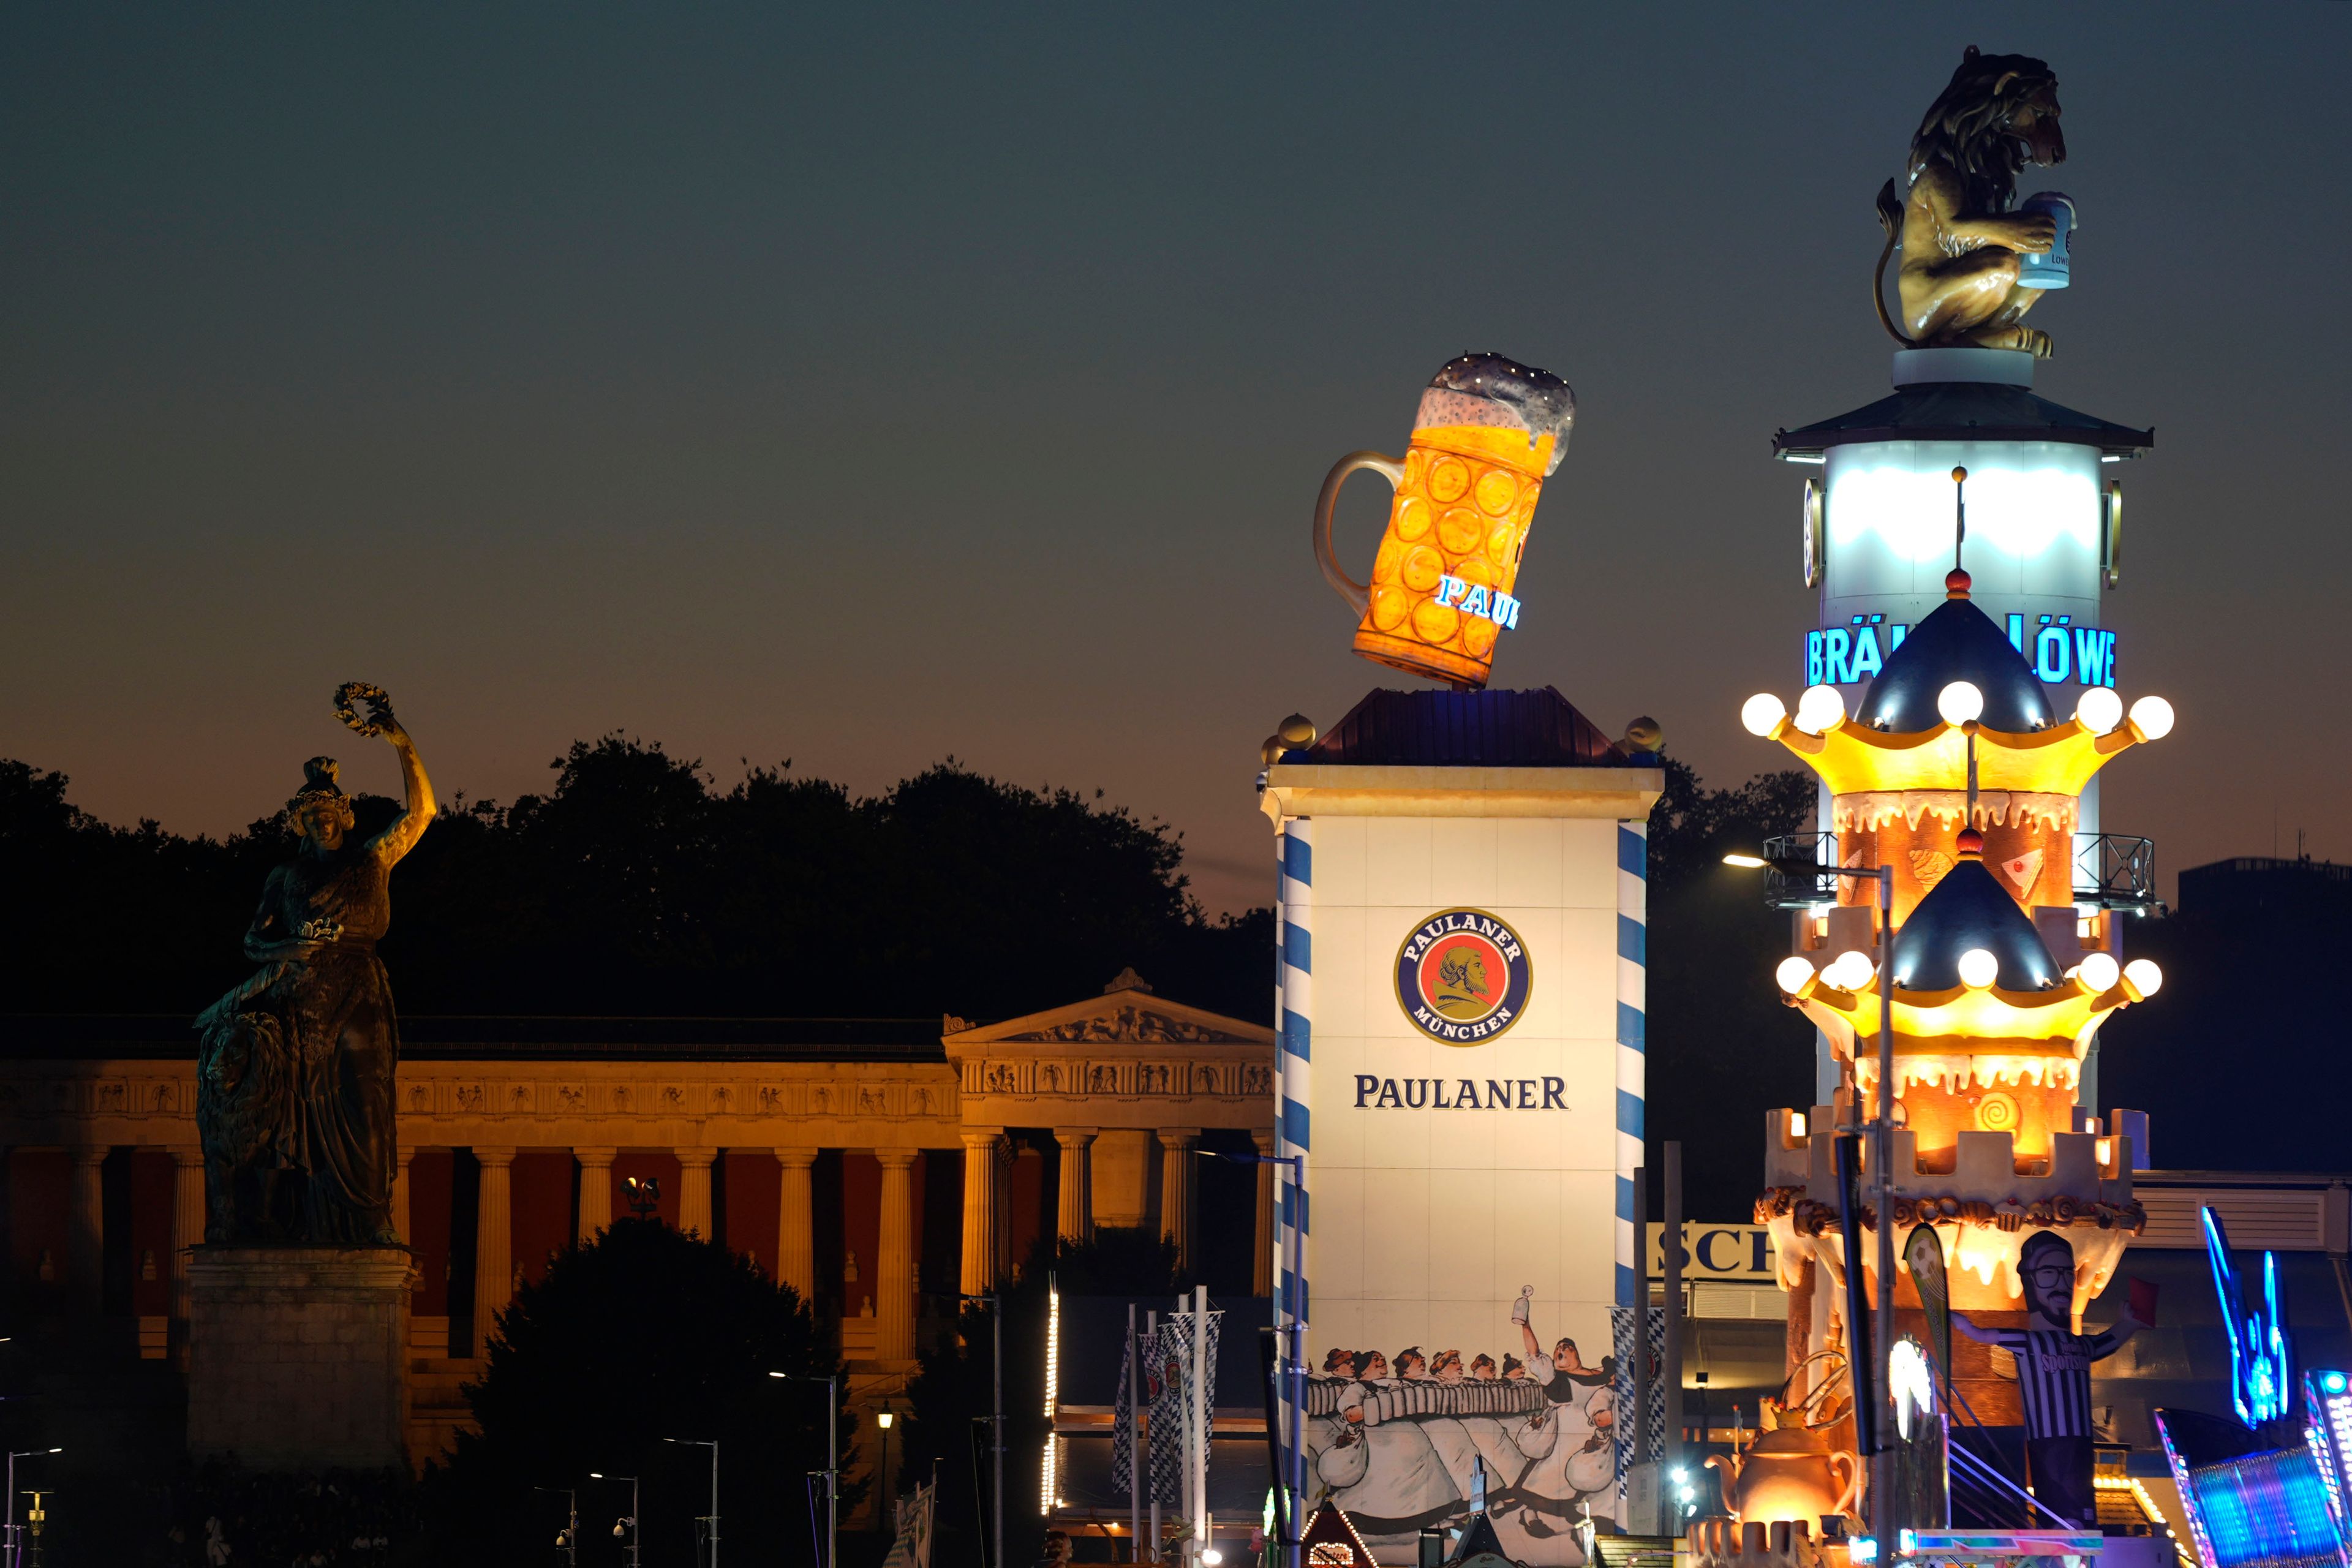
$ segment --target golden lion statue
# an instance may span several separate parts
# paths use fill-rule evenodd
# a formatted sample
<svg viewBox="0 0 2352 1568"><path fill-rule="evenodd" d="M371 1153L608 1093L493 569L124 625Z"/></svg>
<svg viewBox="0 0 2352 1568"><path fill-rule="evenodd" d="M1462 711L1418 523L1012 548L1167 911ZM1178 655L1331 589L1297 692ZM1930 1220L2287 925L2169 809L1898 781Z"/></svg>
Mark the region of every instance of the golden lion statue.
<svg viewBox="0 0 2352 1568"><path fill-rule="evenodd" d="M1945 90L1929 109L1910 147L1907 197L1899 198L1892 179L1880 191L1876 205L1888 239L1879 260L1875 293L1881 323L1906 346L2012 349L2048 358L2052 342L2046 333L2020 324L2042 290L2018 287L2021 255L2049 252L2056 235L2055 222L2045 215L2012 213L2017 176L2027 162L2047 167L2064 161L2054 73L2040 59L2016 55L1983 55L1971 45ZM1897 279L1903 326L1890 320L1883 294L1886 259L1898 247L1903 255Z"/></svg>

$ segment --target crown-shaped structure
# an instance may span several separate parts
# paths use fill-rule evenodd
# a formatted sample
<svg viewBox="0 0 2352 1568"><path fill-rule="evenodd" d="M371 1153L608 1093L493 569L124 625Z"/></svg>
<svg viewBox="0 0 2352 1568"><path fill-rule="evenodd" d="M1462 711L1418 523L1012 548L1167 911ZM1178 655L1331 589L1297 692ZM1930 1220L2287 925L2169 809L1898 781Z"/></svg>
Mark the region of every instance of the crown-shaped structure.
<svg viewBox="0 0 2352 1568"><path fill-rule="evenodd" d="M1969 574L1957 569L1948 578L1948 601L1913 629L1874 679L1856 714L1849 719L1833 687L1809 688L1793 716L1769 695L1750 699L1742 719L1753 733L1780 742L1811 767L1835 795L1948 788L1965 780L1969 738L1976 738L1979 780L1982 789L2075 798L2113 756L2133 744L2159 738L2170 729L2171 709L2160 699L2145 699L2126 717L2111 689L2095 687L2073 717L2054 718L2031 666L1995 624L1970 601Z"/></svg>
<svg viewBox="0 0 2352 1568"><path fill-rule="evenodd" d="M2110 759L2130 747L2169 733L2173 712L2161 698L2143 698L2127 714L2111 689L2091 688L2070 717L2054 719L2032 667L1991 619L1970 601L1969 574L1956 568L1947 579L1947 600L1895 648L1850 718L1835 689L1820 685L1805 691L1793 713L1769 693L1749 699L1741 714L1750 732L1780 742L1811 768L1832 795L1832 823L1845 865L1895 863L1898 924L1958 858L1955 836L1966 826L1988 836L1988 858L2026 908L2071 904L2073 848L2083 791ZM1841 899L1859 901L1866 889L1849 886Z"/></svg>
<svg viewBox="0 0 2352 1568"><path fill-rule="evenodd" d="M1883 990L1891 1008L1898 1124L1895 1225L1936 1224L1953 1264L1977 1276L1977 1308L2006 1307L2022 1292L2014 1274L2018 1247L2032 1228L2084 1225L2098 1234L2076 1238L2078 1305L2105 1286L2136 1223L2128 1139L2105 1136L2077 1105L2082 1065L2104 1020L2156 992L2162 977L2146 960L2121 967L2105 916L2084 919L2073 902L2073 846L2082 791L2114 755L2169 731L2172 714L2161 699L2142 699L2127 717L2112 689L2089 689L2072 717L2056 717L2031 664L1970 598L1969 574L1956 568L1947 579L1947 599L1894 650L1850 717L1833 688L1810 688L1792 716L1776 698L1751 698L1741 717L1748 729L1801 756L1827 786L1839 866L1894 868L1893 932L1877 931L1870 881L1841 878L1837 908L1800 913L1798 950L1777 971L1783 995L1825 1033L1842 1066L1843 1095L1876 1097ZM1836 1183L1824 1131L1840 1110L1822 1105L1808 1121L1794 1112L1775 1112L1767 1142L1772 1184L1758 1208L1780 1238L1787 1283L1816 1258L1842 1275L1844 1264L1833 1225Z"/></svg>

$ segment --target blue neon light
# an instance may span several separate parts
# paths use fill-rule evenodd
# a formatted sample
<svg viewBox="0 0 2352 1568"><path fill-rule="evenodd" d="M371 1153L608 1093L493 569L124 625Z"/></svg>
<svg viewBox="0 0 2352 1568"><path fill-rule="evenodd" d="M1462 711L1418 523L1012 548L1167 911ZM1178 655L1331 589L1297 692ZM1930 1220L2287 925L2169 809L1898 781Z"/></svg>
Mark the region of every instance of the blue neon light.
<svg viewBox="0 0 2352 1568"><path fill-rule="evenodd" d="M2070 615L2042 615L2030 629L2022 614L2011 612L2005 616L2007 638L2032 665L2037 678L2046 684L2116 687L2116 633L2102 628L2073 626ZM1908 624L1888 624L1885 612L1851 615L1847 626L1824 627L1805 633L1805 684L1851 685L1870 681L1907 636ZM1442 577L1440 598L1444 599L1445 584L1456 580Z"/></svg>
<svg viewBox="0 0 2352 1568"><path fill-rule="evenodd" d="M2210 1264L2231 1352L2232 1402L2239 1419L2251 1429L2286 1416L2293 1402L2293 1384L2278 1289L2274 1253L2264 1252L2262 1305L2248 1311L2229 1252L2225 1231L2213 1208L2200 1209Z"/></svg>
<svg viewBox="0 0 2352 1568"><path fill-rule="evenodd" d="M1462 615L1486 617L1503 629L1517 629L1521 602L1504 591L1469 583L1450 574L1440 576L1433 602L1443 607L1457 607Z"/></svg>
<svg viewBox="0 0 2352 1568"><path fill-rule="evenodd" d="M2189 1471L2193 1505L2212 1553L2211 1568L2240 1568L2243 1565L2335 1564L2342 1562L2338 1539L2327 1508L2322 1479L2308 1448L2297 1447Z"/></svg>
<svg viewBox="0 0 2352 1568"><path fill-rule="evenodd" d="M2346 1392L2352 1382L2344 1372L2333 1369L2305 1373L2305 1446L2315 1459L2324 1487L2328 1509L2340 1540L2352 1544L2352 1489L2347 1489L2347 1475L2352 1473L2352 1392Z"/></svg>

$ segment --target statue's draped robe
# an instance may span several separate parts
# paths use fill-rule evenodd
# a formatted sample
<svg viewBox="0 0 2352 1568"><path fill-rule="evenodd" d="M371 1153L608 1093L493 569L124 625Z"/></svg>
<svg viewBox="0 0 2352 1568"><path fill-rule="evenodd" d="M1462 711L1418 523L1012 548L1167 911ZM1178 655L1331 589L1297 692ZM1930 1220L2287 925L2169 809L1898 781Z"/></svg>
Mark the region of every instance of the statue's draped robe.
<svg viewBox="0 0 2352 1568"><path fill-rule="evenodd" d="M299 1170L300 1239L318 1244L364 1245L389 1237L394 1130L394 1079L398 1051L396 1017L388 981L374 947L389 924L388 860L378 845L347 843L325 857L306 852L271 872L248 940L267 944L294 941L331 921L341 929L331 940L308 942L299 954L272 963L246 984L239 1011L265 1016L278 1025L280 1072L265 1075L252 1085L277 1103L250 1106L248 1115L277 1130L275 1164Z"/></svg>

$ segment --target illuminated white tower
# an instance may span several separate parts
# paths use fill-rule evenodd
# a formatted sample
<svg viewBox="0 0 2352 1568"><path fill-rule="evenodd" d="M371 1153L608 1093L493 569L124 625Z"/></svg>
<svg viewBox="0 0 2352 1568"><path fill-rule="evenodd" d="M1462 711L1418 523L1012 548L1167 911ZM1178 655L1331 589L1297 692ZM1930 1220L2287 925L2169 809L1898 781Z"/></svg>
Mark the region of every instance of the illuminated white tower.
<svg viewBox="0 0 2352 1568"><path fill-rule="evenodd" d="M2033 666L2055 714L2072 713L2084 686L2115 687L2121 645L2105 608L2105 595L2121 581L2122 485L2115 468L2150 448L2154 433L2109 423L2033 395L2035 358L2020 351L1931 347L1894 353L1893 395L1827 420L1775 434L1776 455L1807 468L1802 495L1804 582L1820 592L1818 619L1802 638L1802 679L1837 688L1851 712L1903 636L1945 600L1945 574L1962 563L1973 580L1975 601ZM2152 850L2145 839L2103 833L2096 783L2084 793L2074 846L2075 895L2086 919L2098 910L2144 909L2154 901ZM1833 829L1824 797L1819 851L1831 858ZM2085 1068L2084 1103L2095 1105L2095 1068ZM1833 1070L1824 1044L1821 1070ZM1958 524L1965 500L1965 541Z"/></svg>

